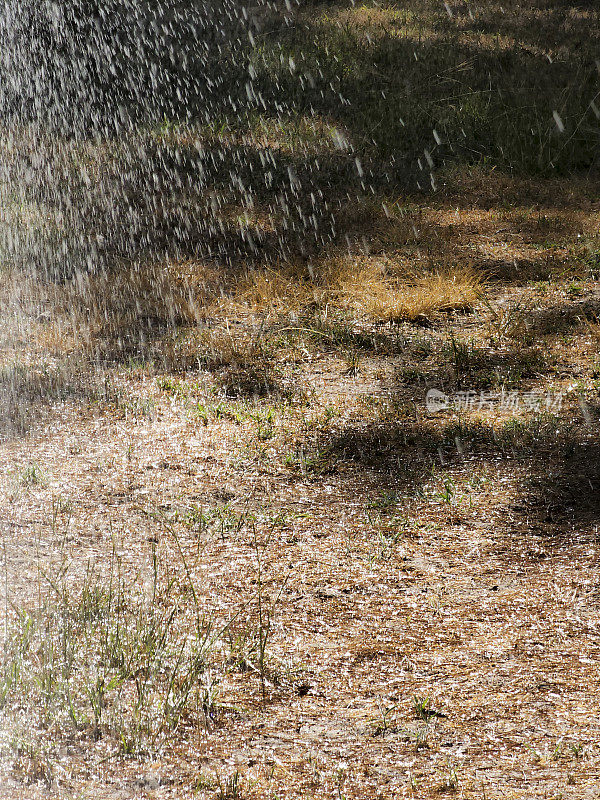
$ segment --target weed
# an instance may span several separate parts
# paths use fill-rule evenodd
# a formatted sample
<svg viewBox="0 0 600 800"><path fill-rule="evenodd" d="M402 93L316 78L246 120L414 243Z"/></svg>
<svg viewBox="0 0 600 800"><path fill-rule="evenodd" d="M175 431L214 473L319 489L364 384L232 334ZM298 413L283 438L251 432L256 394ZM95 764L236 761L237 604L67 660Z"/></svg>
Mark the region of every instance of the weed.
<svg viewBox="0 0 600 800"><path fill-rule="evenodd" d="M45 479L44 474L39 466L35 463L31 462L22 470L20 478L20 484L26 487L41 486L45 485Z"/></svg>
<svg viewBox="0 0 600 800"><path fill-rule="evenodd" d="M579 247L576 250L575 255L584 268L584 273L583 277L593 280L597 280L600 276L600 236L592 237L581 237L578 242Z"/></svg>
<svg viewBox="0 0 600 800"><path fill-rule="evenodd" d="M429 715L430 697L420 697L415 695L413 698L413 705L414 711L417 717L426 721L429 719Z"/></svg>
<svg viewBox="0 0 600 800"><path fill-rule="evenodd" d="M570 750L574 759L578 760L582 758L585 753L585 749L584 745L580 742L570 743Z"/></svg>
<svg viewBox="0 0 600 800"><path fill-rule="evenodd" d="M562 753L563 740L560 738L551 754L551 760L555 761L559 760Z"/></svg>
<svg viewBox="0 0 600 800"><path fill-rule="evenodd" d="M413 737L415 750L417 751L429 748L429 738L430 730L428 725L418 728Z"/></svg>
<svg viewBox="0 0 600 800"><path fill-rule="evenodd" d="M463 376L471 370L478 360L479 353L472 342L466 342L459 340L455 336L453 331L450 337L450 343L445 347L445 351L451 358L453 363L457 382L460 382Z"/></svg>
<svg viewBox="0 0 600 800"><path fill-rule="evenodd" d="M218 800L241 800L242 796L242 775L236 770L233 774L227 777L223 783L218 775L216 778L218 785Z"/></svg>
<svg viewBox="0 0 600 800"><path fill-rule="evenodd" d="M535 336L531 325L532 313L531 304L525 300L509 302L501 306L494 305L484 296L483 301L490 315L488 322L488 338L492 347L498 347L507 339L529 346L535 342Z"/></svg>
<svg viewBox="0 0 600 800"><path fill-rule="evenodd" d="M426 384L426 373L422 368L414 367L402 367L398 369L398 375L402 382L409 385L420 384Z"/></svg>
<svg viewBox="0 0 600 800"><path fill-rule="evenodd" d="M378 700L378 706L380 717L373 729L372 736L386 735L387 731L396 730L390 726L390 718L396 710L397 705L387 706L381 704L380 700Z"/></svg>
<svg viewBox="0 0 600 800"><path fill-rule="evenodd" d="M219 692L219 685L220 679L208 674L206 681L202 683L200 694L200 706L203 712L206 730L210 729L211 725L215 719L218 708L217 704L217 700Z"/></svg>
<svg viewBox="0 0 600 800"><path fill-rule="evenodd" d="M30 740L27 734L23 732L22 734L13 734L9 743L13 755L12 764L12 775L26 784L41 784L48 790L52 788L55 782L55 758L52 748Z"/></svg>
<svg viewBox="0 0 600 800"><path fill-rule="evenodd" d="M185 396L186 393L185 388L181 381L176 380L170 377L158 377L156 380L156 384L161 391L178 397Z"/></svg>
<svg viewBox="0 0 600 800"><path fill-rule="evenodd" d="M442 791L457 792L460 784L457 769L448 759L447 770L447 775L440 789Z"/></svg>
<svg viewBox="0 0 600 800"><path fill-rule="evenodd" d="M359 374L360 370L360 356L359 352L355 350L352 350L347 353L345 358L347 366L343 373L349 376L355 377Z"/></svg>
<svg viewBox="0 0 600 800"><path fill-rule="evenodd" d="M214 791L219 787L218 776L214 777L201 773L196 779L194 785L194 790L197 792L201 792L205 790Z"/></svg>
<svg viewBox="0 0 600 800"><path fill-rule="evenodd" d="M367 509L376 509L384 511L389 511L395 509L401 497L395 492L389 492L381 493L377 499L369 501L367 504Z"/></svg>
<svg viewBox="0 0 600 800"><path fill-rule="evenodd" d="M455 502L455 485L451 478L452 477L446 477L444 481L444 487L442 491L438 494L438 498L443 502L450 508Z"/></svg>
<svg viewBox="0 0 600 800"><path fill-rule="evenodd" d="M495 435L497 444L503 449L511 449L523 452L552 438L560 431L565 435L569 433L569 427L564 425L556 414L548 412L540 412L528 420L510 419L505 421Z"/></svg>
<svg viewBox="0 0 600 800"><path fill-rule="evenodd" d="M196 406L193 411L194 416L201 421L203 425L207 426L209 422L209 412L206 406L199 402Z"/></svg>
<svg viewBox="0 0 600 800"><path fill-rule="evenodd" d="M330 452L326 449L315 449L308 453L304 444L299 444L294 451L287 453L285 457L285 465L289 468L300 471L304 475L316 477L329 471L333 468L330 459Z"/></svg>
<svg viewBox="0 0 600 800"><path fill-rule="evenodd" d="M241 672L246 672L254 669L254 660L256 655L257 643L256 630L247 627L240 629L230 627L227 632L228 657L227 662L229 666Z"/></svg>
<svg viewBox="0 0 600 800"><path fill-rule="evenodd" d="M433 718L444 718L446 715L431 708L431 700L429 696L423 697L415 695L413 698L413 707L416 717L427 722Z"/></svg>
<svg viewBox="0 0 600 800"><path fill-rule="evenodd" d="M151 417L155 409L155 401L151 398L142 399L134 397L128 399L120 400L117 405L118 408L123 411L126 419L130 416L134 418L143 417Z"/></svg>
<svg viewBox="0 0 600 800"><path fill-rule="evenodd" d="M63 563L55 575L45 575L46 590L37 609L20 609L11 622L1 664L0 697L4 709L19 708L43 725L68 734L69 726L94 737L106 736L117 742L120 749L130 754L155 750L178 727L183 715L188 715L197 707L201 707L205 726L213 720L218 680L209 671L214 646L226 631L229 623L219 626L214 618L201 613L192 575L178 546L184 570L178 578L171 577L169 565L160 562L154 549L149 573L127 581L120 558L114 552L108 576L103 576L90 565L79 589L69 578L69 563Z"/></svg>
<svg viewBox="0 0 600 800"><path fill-rule="evenodd" d="M70 516L73 511L73 502L68 498L63 497L59 495L58 497L52 497L52 505L53 529L56 529L56 520L59 515L63 515Z"/></svg>
<svg viewBox="0 0 600 800"><path fill-rule="evenodd" d="M211 410L213 415L216 420L225 420L232 421L240 425L244 418L244 416L230 403L220 402L212 406ZM203 406L203 413L207 413L206 412Z"/></svg>
<svg viewBox="0 0 600 800"><path fill-rule="evenodd" d="M266 441L272 438L274 434L276 419L274 409L270 408L263 415L259 412L253 415L250 415L256 424L257 430L257 436L260 441Z"/></svg>
<svg viewBox="0 0 600 800"><path fill-rule="evenodd" d="M181 521L191 529L195 531L199 534L208 529L213 518L210 510L205 510L196 505L192 505L181 515Z"/></svg>

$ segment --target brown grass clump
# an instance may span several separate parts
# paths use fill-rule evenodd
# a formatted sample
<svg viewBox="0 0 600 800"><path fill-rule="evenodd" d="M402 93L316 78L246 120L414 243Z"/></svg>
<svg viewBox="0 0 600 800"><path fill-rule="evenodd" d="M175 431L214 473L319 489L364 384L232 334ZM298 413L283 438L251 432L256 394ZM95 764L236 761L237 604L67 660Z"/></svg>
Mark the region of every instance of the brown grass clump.
<svg viewBox="0 0 600 800"><path fill-rule="evenodd" d="M468 270L453 270L447 273L437 273L418 279L411 285L389 285L383 287L383 291L375 293L368 307L368 312L384 321L406 320L411 321L438 311L465 311L471 309L478 299L481 288L480 278Z"/></svg>
<svg viewBox="0 0 600 800"><path fill-rule="evenodd" d="M468 310L473 306L479 297L482 285L481 279L469 268L454 268L425 275L388 276L375 265L368 265L354 274L348 274L340 282L340 293L345 300L380 321L411 321L439 311Z"/></svg>
<svg viewBox="0 0 600 800"><path fill-rule="evenodd" d="M423 316L440 311L469 310L478 299L482 285L482 279L468 268L450 268L423 275L401 272L396 265L384 263L380 260L348 256L332 258L308 272L306 268L290 267L276 271L272 270L250 271L234 287L231 300L232 310L280 313L330 305L374 318L379 321L411 321Z"/></svg>

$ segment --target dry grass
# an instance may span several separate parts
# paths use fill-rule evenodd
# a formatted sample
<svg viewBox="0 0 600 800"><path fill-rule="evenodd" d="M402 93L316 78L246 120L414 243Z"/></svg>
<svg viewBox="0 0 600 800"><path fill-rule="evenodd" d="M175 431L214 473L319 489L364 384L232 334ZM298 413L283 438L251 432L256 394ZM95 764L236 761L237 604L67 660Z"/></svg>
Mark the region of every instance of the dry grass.
<svg viewBox="0 0 600 800"><path fill-rule="evenodd" d="M283 314L292 311L298 311L305 307L314 299L314 289L306 279L307 275L302 276L301 270L285 266L280 269L260 270L249 270L236 284L233 293L233 303L250 312Z"/></svg>
<svg viewBox="0 0 600 800"><path fill-rule="evenodd" d="M344 298L350 300L356 308L362 309L378 321L392 322L409 321L427 317L439 311L465 311L472 308L480 296L482 289L482 279L468 268L455 268L447 271L434 273L430 275L390 279L371 270L360 271L355 279L351 279L341 287Z"/></svg>
<svg viewBox="0 0 600 800"><path fill-rule="evenodd" d="M230 294L231 301L230 310L249 313L283 315L291 312L307 312L311 309L333 308L338 311L379 322L391 322L410 321L442 311L465 311L472 308L480 296L483 288L483 279L468 267L448 267L426 275L411 274L387 260L347 255L329 258L312 268L283 266L278 270L250 270L235 284ZM224 300L221 307L221 312L228 306Z"/></svg>
<svg viewBox="0 0 600 800"><path fill-rule="evenodd" d="M40 289L51 303L52 312L49 316L44 330L38 334L38 340L50 349L93 354L99 357L122 357L132 353L148 351L152 340L180 326L196 325L202 317L207 298L213 295L215 288L211 273L195 265L193 278L189 273L189 265L185 262L181 264L155 264L123 265L119 268L102 274L79 274L62 286L47 286Z"/></svg>

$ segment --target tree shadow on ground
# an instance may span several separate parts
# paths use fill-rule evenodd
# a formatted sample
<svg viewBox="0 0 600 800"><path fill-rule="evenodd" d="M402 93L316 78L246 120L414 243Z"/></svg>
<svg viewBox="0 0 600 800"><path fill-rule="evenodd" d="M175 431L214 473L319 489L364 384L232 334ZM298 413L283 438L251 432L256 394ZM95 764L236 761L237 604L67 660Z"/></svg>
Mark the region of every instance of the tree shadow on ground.
<svg viewBox="0 0 600 800"><path fill-rule="evenodd" d="M532 460L530 477L515 505L511 509L515 527L518 533L538 536L545 545L591 540L597 541L600 522L600 448L597 443L595 433L591 438L588 431L587 440L563 441L557 440L544 457ZM595 408L595 417L600 416Z"/></svg>
<svg viewBox="0 0 600 800"><path fill-rule="evenodd" d="M414 4L390 3L383 9L366 5L356 9L350 1L336 4L335 11L315 7L302 20L305 26L283 35L282 42L293 50L300 64L319 68L331 75L343 101L333 112L317 91L307 91L305 104L333 117L349 134L361 157L370 153L390 158L396 173L422 174L421 185L429 186L429 174L445 164L473 162L485 158L490 164L535 173L588 168L597 159L597 123L590 105L597 91L597 74L594 62L595 43L600 31L599 14L580 15L574 4L564 4L551 13L532 4L490 4L484 9L471 9L474 17L466 26L463 15L453 16L442 4L426 1ZM552 111L558 114L568 132L563 138ZM566 23L573 35L565 39ZM522 46L531 39L537 47Z"/></svg>
<svg viewBox="0 0 600 800"><path fill-rule="evenodd" d="M593 435L580 424L568 431L555 419L508 423L498 431L484 423L452 422L436 429L425 422L406 421L351 425L339 432L303 445L305 478L317 480L324 474L352 474L353 480L378 489L383 497L392 493L400 507L404 504L446 502L445 509L449 512L455 499L465 491L463 485L483 470L487 481L508 471L520 476L509 495L491 499L475 500L472 506L457 505L450 519L459 518L465 526L482 513L493 513L495 524L503 535L500 553L507 544L503 534L507 532L519 549L568 547L588 541L597 541L600 522L600 450ZM600 408L595 408L595 418L600 420Z"/></svg>

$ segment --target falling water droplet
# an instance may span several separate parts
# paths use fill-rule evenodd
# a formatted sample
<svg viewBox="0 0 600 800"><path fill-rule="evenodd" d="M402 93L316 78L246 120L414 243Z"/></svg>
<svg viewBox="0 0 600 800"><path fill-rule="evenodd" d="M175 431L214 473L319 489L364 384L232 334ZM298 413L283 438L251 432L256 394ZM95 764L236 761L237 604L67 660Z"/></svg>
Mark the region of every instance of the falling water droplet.
<svg viewBox="0 0 600 800"><path fill-rule="evenodd" d="M555 122L557 128L560 133L564 132L565 128L564 124L560 116L556 110L554 110L553 113L553 118Z"/></svg>

